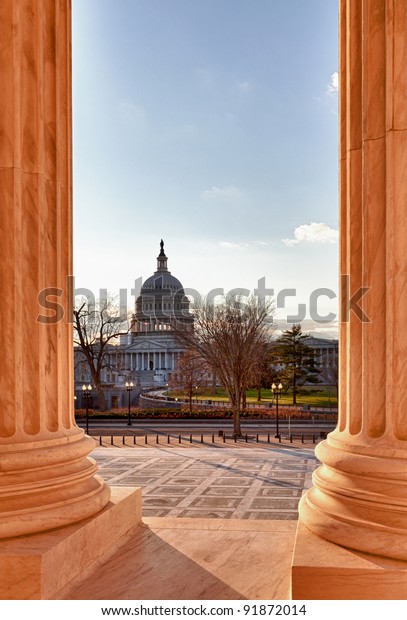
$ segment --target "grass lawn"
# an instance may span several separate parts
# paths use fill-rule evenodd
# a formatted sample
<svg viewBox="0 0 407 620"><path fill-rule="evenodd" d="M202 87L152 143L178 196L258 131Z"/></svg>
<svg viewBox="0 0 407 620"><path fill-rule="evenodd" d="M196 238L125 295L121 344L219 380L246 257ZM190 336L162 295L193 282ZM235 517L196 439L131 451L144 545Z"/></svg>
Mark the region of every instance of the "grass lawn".
<svg viewBox="0 0 407 620"><path fill-rule="evenodd" d="M322 385L318 386L306 386L301 388L301 393L297 395L297 404L302 405L306 404L316 407L337 407L337 400L336 391L334 386L327 386ZM202 400L211 399L221 401L229 401L225 390L217 387L216 391L210 389L206 390L199 388L196 395L194 393L194 399ZM257 390L248 390L246 394L247 402L266 403L270 403L272 399L271 389L262 389L261 394L261 401L257 401ZM284 404L292 404L292 395L289 391L288 395L283 393L279 398L279 403ZM171 396L186 397L186 394L180 391L171 391Z"/></svg>

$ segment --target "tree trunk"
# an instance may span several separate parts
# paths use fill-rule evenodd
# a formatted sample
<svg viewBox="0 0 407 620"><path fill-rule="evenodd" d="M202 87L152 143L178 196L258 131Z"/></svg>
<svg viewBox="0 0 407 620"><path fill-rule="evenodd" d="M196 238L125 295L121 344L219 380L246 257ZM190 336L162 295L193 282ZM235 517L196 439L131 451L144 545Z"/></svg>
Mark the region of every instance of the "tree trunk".
<svg viewBox="0 0 407 620"><path fill-rule="evenodd" d="M96 387L97 394L98 396L99 406L101 411L105 411L106 409L106 398L103 390L101 386L99 385L94 387Z"/></svg>
<svg viewBox="0 0 407 620"><path fill-rule="evenodd" d="M230 404L232 409L233 421L233 437L242 437L240 421L240 417L241 393L235 394L234 392L230 391L226 388L228 395Z"/></svg>
<svg viewBox="0 0 407 620"><path fill-rule="evenodd" d="M101 411L107 410L106 409L106 398L102 387L99 379L99 375L96 369L92 366L91 369L91 375L93 384L96 390L98 396L99 406Z"/></svg>
<svg viewBox="0 0 407 620"><path fill-rule="evenodd" d="M242 437L241 427L240 422L240 408L238 405L233 408L233 436L238 438Z"/></svg>
<svg viewBox="0 0 407 620"><path fill-rule="evenodd" d="M261 385L257 387L257 401L261 401Z"/></svg>

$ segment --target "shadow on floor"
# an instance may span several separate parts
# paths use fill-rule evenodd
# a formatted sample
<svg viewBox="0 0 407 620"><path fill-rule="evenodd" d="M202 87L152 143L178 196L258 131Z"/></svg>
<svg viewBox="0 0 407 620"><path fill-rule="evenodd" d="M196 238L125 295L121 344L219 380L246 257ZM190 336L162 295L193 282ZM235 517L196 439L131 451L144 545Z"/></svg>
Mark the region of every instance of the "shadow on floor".
<svg viewBox="0 0 407 620"><path fill-rule="evenodd" d="M81 583L73 584L59 597L65 600L192 600L289 599L290 565L296 524L291 522L267 521L253 522L236 520L232 523L228 520L150 518L133 531L131 537L106 561L85 578Z"/></svg>

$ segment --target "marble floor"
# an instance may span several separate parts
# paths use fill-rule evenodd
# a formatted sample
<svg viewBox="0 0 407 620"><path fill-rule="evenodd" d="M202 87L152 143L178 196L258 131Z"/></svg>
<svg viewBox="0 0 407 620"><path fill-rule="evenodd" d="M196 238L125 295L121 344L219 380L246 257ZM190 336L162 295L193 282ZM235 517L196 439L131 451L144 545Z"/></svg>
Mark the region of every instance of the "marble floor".
<svg viewBox="0 0 407 620"><path fill-rule="evenodd" d="M131 532L126 542L112 555L83 578L71 584L58 598L72 600L151 601L162 600L272 600L290 600L290 574L296 527L296 521L262 521L185 518L145 518L144 524Z"/></svg>
<svg viewBox="0 0 407 620"><path fill-rule="evenodd" d="M99 464L99 473L111 486L142 486L143 517L164 517L269 520L296 520L298 503L303 491L311 486L311 476L317 462L312 449L273 445L265 448L229 447L220 449L214 446L196 447L134 447L97 448L92 454Z"/></svg>
<svg viewBox="0 0 407 620"><path fill-rule="evenodd" d="M290 600L290 573L297 521L297 506L304 489L311 485L311 475L317 464L313 449L275 444L260 448L255 445L217 446L153 446L140 444L136 446L97 447L92 454L99 464L99 474L113 486L142 486L143 524L129 532L119 548L62 592L58 598L84 600Z"/></svg>

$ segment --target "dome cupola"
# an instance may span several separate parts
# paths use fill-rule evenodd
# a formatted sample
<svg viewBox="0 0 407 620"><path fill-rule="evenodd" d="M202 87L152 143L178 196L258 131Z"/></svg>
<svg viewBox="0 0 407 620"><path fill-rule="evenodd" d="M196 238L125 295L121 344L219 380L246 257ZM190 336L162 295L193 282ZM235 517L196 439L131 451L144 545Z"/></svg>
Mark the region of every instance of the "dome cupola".
<svg viewBox="0 0 407 620"><path fill-rule="evenodd" d="M167 258L164 251L164 243L162 239L161 238L160 245L160 252L158 257L157 258L157 271L168 271L167 266Z"/></svg>

